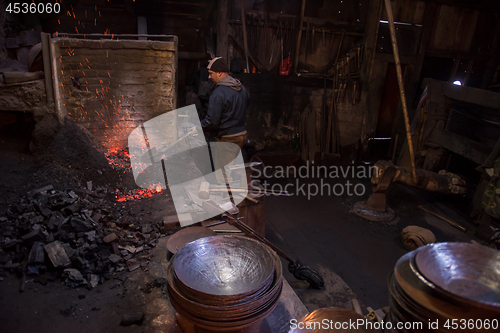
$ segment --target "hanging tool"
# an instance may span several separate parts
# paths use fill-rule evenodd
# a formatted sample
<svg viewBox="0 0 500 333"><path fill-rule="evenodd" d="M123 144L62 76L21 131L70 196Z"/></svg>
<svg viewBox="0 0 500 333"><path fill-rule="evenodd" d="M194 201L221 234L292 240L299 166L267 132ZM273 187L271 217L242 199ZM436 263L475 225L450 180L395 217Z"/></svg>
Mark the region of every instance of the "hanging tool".
<svg viewBox="0 0 500 333"><path fill-rule="evenodd" d="M269 63L271 65L273 57L277 38L281 28L281 21L279 21L280 25L279 23L278 29L276 33L273 37L272 49L270 58Z"/></svg>

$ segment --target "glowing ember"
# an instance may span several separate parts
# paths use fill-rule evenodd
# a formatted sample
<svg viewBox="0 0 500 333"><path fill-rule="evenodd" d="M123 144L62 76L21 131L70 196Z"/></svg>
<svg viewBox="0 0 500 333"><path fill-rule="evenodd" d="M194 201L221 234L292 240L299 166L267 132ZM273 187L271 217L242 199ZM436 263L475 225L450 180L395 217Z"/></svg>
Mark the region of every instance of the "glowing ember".
<svg viewBox="0 0 500 333"><path fill-rule="evenodd" d="M104 154L107 159L112 168L118 171L124 171L122 172L131 171L130 156L127 149L123 148L120 149L114 149Z"/></svg>
<svg viewBox="0 0 500 333"><path fill-rule="evenodd" d="M127 193L121 193L117 188L115 196L117 202L122 202L126 201L135 200L152 197L153 195L161 193L161 185L157 184L156 188L146 189L136 189L132 190Z"/></svg>

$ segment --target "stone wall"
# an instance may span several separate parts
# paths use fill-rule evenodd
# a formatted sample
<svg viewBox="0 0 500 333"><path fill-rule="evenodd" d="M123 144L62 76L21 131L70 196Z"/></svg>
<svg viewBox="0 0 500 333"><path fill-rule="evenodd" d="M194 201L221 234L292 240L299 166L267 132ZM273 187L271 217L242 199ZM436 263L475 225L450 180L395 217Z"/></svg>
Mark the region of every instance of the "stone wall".
<svg viewBox="0 0 500 333"><path fill-rule="evenodd" d="M174 35L169 41L105 40L69 39L55 38L57 80L59 85L61 113L73 118L91 132L97 140L107 149L123 148L127 146L127 138L131 131L142 123L156 116L176 108L177 83L177 39ZM80 85L75 82L77 77Z"/></svg>
<svg viewBox="0 0 500 333"><path fill-rule="evenodd" d="M46 105L46 97L45 80L35 80L27 82L11 84L0 84L0 111L16 111L31 112L34 107L42 107Z"/></svg>

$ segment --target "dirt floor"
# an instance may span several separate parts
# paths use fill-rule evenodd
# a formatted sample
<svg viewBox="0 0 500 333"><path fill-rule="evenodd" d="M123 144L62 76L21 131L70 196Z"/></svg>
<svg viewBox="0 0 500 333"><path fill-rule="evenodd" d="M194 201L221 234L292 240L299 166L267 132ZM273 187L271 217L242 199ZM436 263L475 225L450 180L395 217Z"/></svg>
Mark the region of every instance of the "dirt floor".
<svg viewBox="0 0 500 333"><path fill-rule="evenodd" d="M439 241L469 241L475 238L469 234L460 232L437 218L427 215L416 207L421 204L452 215L457 221L473 228L462 214L450 208L450 199L392 184L388 193L388 203L396 211L397 219L389 223L377 223L365 221L352 213L352 206L356 201L368 198L369 192L360 197L350 196L318 196L309 201L305 196L283 197L267 197L266 202L266 236L291 256L319 271L327 286L322 290L311 290L307 282L297 280L284 268L284 276L309 311L322 307L340 306L350 308L350 300L357 297L363 306L370 306L375 309L388 305L387 276L399 257L407 252L402 246L401 229L410 224L420 225L433 231ZM146 252L147 264L130 272L117 266L104 272L94 289L84 285L74 286L64 278L60 269L46 267L38 274L23 276L21 266L27 250L22 243L0 251L0 258L9 253L10 263L3 262L0 271L0 321L3 332L175 332L164 324L175 321L169 305L160 264L166 260L165 249L161 247L169 233L152 231L156 240ZM3 129L0 135L0 218L13 219L12 207L26 199L30 191L52 184L54 191L78 191L89 194L88 181L92 182L92 189L100 188L106 193L89 208L109 215L98 232L106 233L118 229L127 237L148 225L157 226L165 216L175 212L167 191L148 198L116 202L117 197L134 194L137 189L130 171L126 166L116 165L120 158L114 158L114 167L110 165L103 152L93 146L91 137L72 122L60 129L50 147L34 155L28 152L31 130L27 119L19 119ZM140 312L145 314L142 325L120 326L121 316ZM114 224L124 218L129 225L120 230ZM96 248L109 255L108 245L96 243ZM368 178L360 181L370 188ZM286 179L283 184L294 180Z"/></svg>

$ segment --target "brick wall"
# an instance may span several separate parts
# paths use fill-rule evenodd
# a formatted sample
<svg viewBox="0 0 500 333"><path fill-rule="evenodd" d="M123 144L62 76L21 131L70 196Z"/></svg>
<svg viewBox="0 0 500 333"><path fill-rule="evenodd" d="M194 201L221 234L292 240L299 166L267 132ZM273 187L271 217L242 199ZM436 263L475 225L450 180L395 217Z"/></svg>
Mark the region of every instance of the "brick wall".
<svg viewBox="0 0 500 333"><path fill-rule="evenodd" d="M53 39L56 49L57 76L61 94L60 105L62 114L73 118L91 132L97 140L107 149L127 147L127 138L131 131L143 122L176 108L177 83L177 38L173 36L169 42L152 41L65 39L59 38ZM79 78L80 90L73 85L72 77Z"/></svg>

